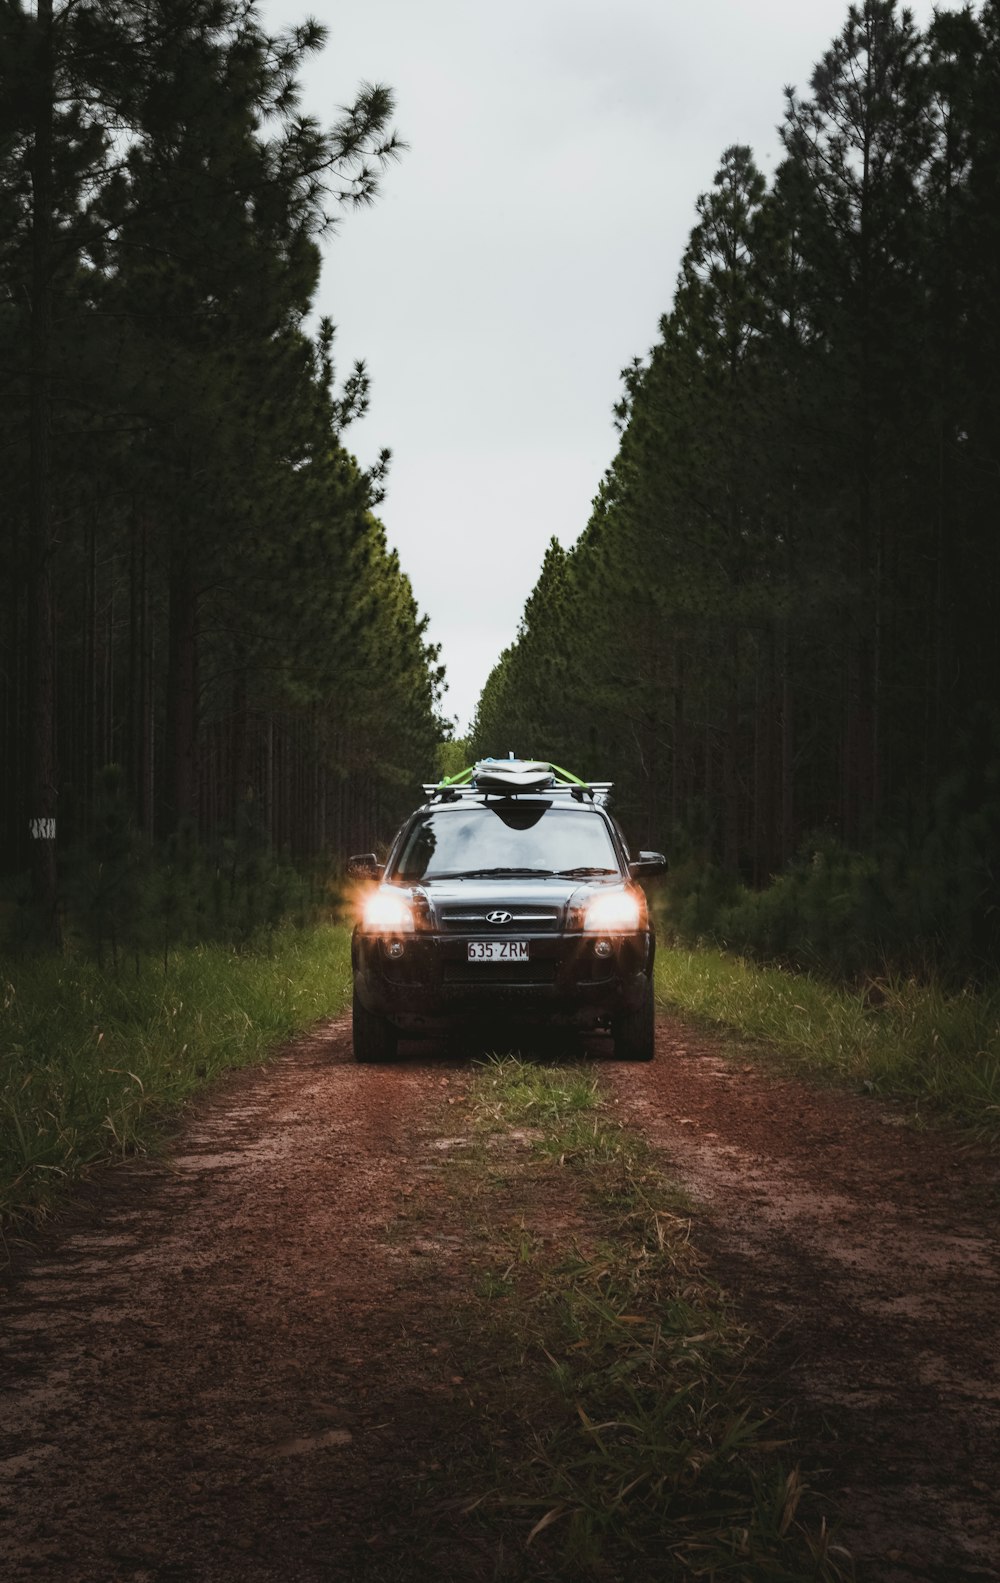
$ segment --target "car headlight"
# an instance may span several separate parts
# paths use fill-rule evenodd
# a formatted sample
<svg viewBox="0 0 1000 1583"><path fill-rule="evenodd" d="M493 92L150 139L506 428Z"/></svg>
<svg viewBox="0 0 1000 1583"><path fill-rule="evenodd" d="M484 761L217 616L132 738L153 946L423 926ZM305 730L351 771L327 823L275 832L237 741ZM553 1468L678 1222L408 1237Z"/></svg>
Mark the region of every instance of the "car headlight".
<svg viewBox="0 0 1000 1583"><path fill-rule="evenodd" d="M587 906L584 918L584 929L588 932L610 933L634 931L640 927L641 917L640 903L636 896L626 891L614 891L594 896Z"/></svg>
<svg viewBox="0 0 1000 1583"><path fill-rule="evenodd" d="M414 919L412 909L404 897L390 889L379 889L371 893L364 902L362 912L362 928L367 932L382 934L397 934L414 932Z"/></svg>

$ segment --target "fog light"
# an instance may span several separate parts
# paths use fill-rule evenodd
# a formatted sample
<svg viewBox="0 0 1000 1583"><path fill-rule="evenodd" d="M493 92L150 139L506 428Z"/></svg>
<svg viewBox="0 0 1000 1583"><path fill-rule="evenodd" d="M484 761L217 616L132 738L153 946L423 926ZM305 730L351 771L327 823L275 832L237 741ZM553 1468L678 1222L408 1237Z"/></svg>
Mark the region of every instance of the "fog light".
<svg viewBox="0 0 1000 1583"><path fill-rule="evenodd" d="M612 946L610 941L605 939L601 939L595 942L594 949L595 955L600 958L608 958L612 953Z"/></svg>
<svg viewBox="0 0 1000 1583"><path fill-rule="evenodd" d="M404 955L404 947L402 942L398 940L392 940L386 944L386 953L389 958L396 961Z"/></svg>

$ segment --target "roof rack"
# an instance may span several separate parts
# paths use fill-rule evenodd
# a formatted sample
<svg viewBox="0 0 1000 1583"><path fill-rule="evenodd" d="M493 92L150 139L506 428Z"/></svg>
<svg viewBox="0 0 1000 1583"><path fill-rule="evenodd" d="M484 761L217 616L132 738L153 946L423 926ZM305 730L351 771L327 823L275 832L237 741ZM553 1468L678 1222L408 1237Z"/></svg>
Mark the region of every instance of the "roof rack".
<svg viewBox="0 0 1000 1583"><path fill-rule="evenodd" d="M586 782L564 769L547 761L521 760L511 754L505 759L486 758L437 783L424 783L423 790L430 801L456 801L467 796L494 795L507 798L538 793L569 795L579 801L587 799L601 805L606 802L613 783L608 781Z"/></svg>

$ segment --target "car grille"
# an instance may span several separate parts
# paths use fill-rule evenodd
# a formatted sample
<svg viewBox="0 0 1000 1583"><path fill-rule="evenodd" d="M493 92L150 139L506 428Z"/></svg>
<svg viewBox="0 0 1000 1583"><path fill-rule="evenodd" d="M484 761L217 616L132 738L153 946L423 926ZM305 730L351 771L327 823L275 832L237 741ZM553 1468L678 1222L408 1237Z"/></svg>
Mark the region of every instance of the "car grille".
<svg viewBox="0 0 1000 1583"><path fill-rule="evenodd" d="M531 961L524 963L505 962L499 963L459 962L445 964L444 981L448 984L460 984L485 988L515 985L533 985L550 984L555 981L557 966L556 961Z"/></svg>
<svg viewBox="0 0 1000 1583"><path fill-rule="evenodd" d="M551 933L559 930L561 918L560 911L549 907L543 908L526 905L511 909L496 909L492 906L475 909L467 907L441 909L439 915L441 929L448 932L465 935L495 935L499 938L505 935L515 936L518 930L533 933ZM487 923L487 913L494 910L511 910L511 922L500 925Z"/></svg>

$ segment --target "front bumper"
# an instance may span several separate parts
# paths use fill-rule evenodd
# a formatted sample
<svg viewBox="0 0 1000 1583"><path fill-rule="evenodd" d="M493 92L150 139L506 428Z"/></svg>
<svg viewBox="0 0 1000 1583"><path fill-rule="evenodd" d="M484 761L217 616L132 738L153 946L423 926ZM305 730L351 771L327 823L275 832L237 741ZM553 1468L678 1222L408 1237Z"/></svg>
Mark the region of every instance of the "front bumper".
<svg viewBox="0 0 1000 1583"><path fill-rule="evenodd" d="M598 956L595 937L588 935L528 935L528 962L469 962L466 937L425 932L389 939L356 931L351 946L356 992L367 1009L387 1017L401 1032L415 1034L441 1032L456 1024L492 1016L507 1021L583 1029L606 1025L616 1014L639 1007L653 965L654 943L651 931L609 937L610 956ZM390 946L402 946L402 955L390 956Z"/></svg>

